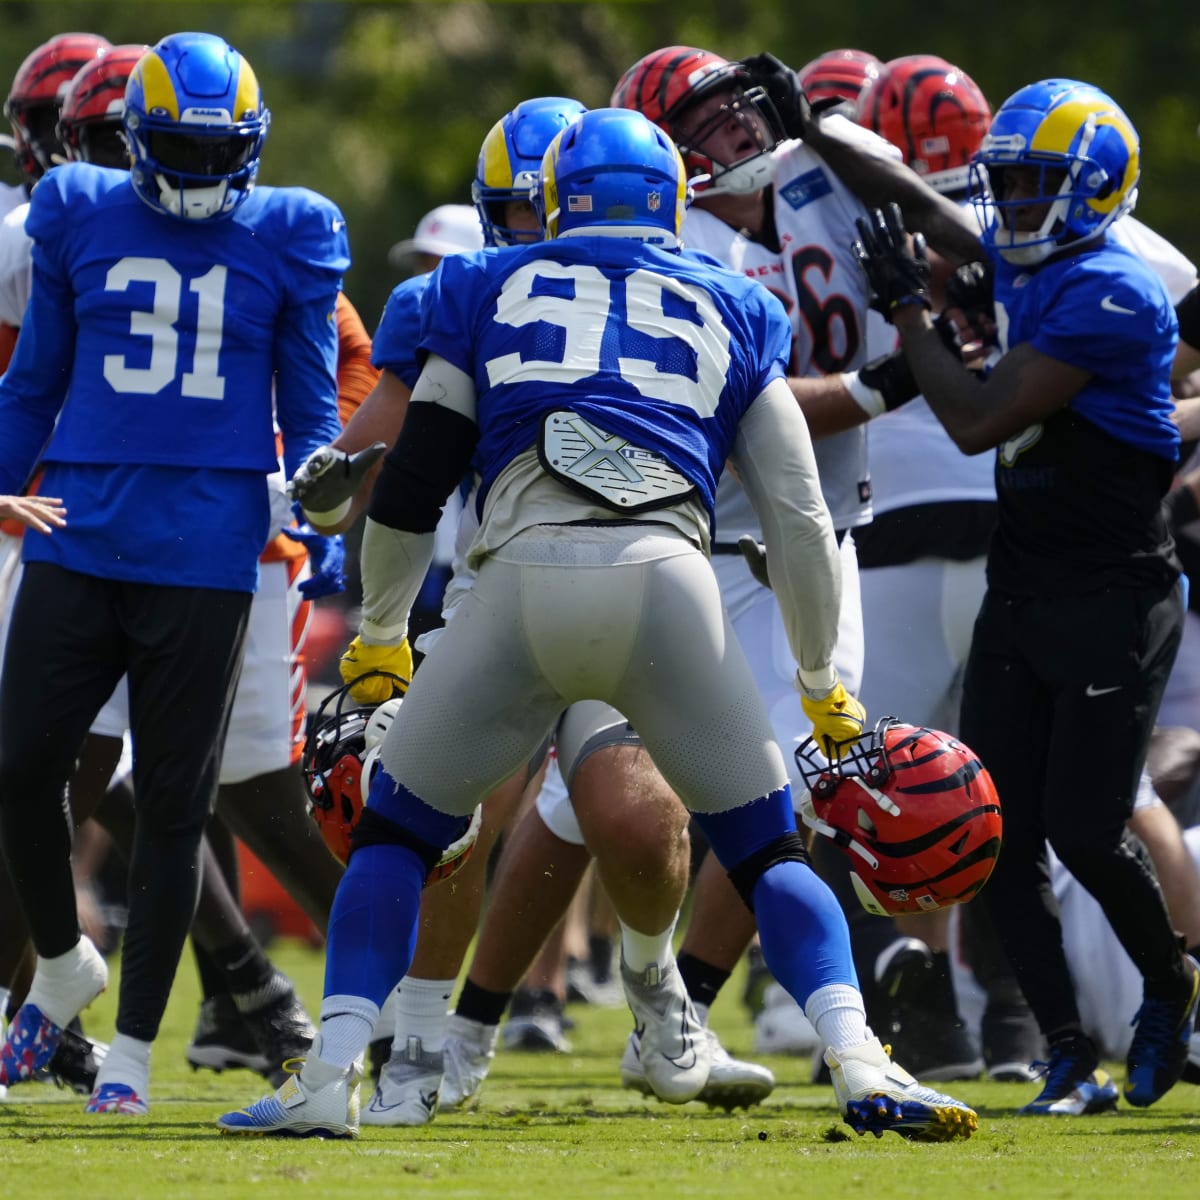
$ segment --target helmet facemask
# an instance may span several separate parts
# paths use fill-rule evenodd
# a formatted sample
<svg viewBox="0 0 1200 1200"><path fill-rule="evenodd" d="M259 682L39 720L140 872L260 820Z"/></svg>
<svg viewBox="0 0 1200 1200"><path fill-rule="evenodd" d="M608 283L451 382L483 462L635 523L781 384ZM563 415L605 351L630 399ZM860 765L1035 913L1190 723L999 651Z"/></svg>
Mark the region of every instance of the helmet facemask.
<svg viewBox="0 0 1200 1200"><path fill-rule="evenodd" d="M676 113L670 114L670 132L689 170L689 178L700 194L751 194L767 186L772 180L774 168L771 153L782 139L778 119L764 88L757 86L746 88L737 83L727 83L720 90L708 89L691 99ZM730 124L736 124L753 145L731 163L724 162L707 152L706 143ZM711 102L718 94L724 100L715 111L706 111L697 119L696 109L711 109Z"/></svg>

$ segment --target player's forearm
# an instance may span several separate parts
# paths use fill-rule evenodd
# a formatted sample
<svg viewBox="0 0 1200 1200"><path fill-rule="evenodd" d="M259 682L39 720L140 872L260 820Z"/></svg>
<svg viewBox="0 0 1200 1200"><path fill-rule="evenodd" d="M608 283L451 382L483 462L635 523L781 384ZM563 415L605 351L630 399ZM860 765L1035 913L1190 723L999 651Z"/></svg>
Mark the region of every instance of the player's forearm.
<svg viewBox="0 0 1200 1200"><path fill-rule="evenodd" d="M915 171L899 160L836 136L837 121L821 120L816 123L815 131L805 138L806 143L822 157L852 192L871 209L892 202L899 203L909 231L923 233L932 247L955 265L979 259L983 253L973 221L961 207L930 188Z"/></svg>
<svg viewBox="0 0 1200 1200"><path fill-rule="evenodd" d="M389 527L368 517L365 523L361 555L363 597L360 633L368 644L397 644L406 636L410 611L432 560L434 537L433 533L414 533Z"/></svg>

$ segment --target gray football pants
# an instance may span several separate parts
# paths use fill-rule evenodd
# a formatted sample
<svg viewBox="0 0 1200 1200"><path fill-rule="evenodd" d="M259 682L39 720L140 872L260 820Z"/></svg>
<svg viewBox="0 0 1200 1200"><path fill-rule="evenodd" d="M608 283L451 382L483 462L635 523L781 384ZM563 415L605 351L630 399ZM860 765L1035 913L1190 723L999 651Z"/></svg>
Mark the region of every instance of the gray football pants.
<svg viewBox="0 0 1200 1200"><path fill-rule="evenodd" d="M710 563L698 549L668 527L644 523L595 526L538 526L521 533L483 563L474 586L417 674L381 749L382 762L391 776L438 811L465 817L492 788L527 764L568 704L587 699L606 701L628 717L664 778L692 811L724 812L781 789L787 781L783 758L749 667L725 613Z"/></svg>

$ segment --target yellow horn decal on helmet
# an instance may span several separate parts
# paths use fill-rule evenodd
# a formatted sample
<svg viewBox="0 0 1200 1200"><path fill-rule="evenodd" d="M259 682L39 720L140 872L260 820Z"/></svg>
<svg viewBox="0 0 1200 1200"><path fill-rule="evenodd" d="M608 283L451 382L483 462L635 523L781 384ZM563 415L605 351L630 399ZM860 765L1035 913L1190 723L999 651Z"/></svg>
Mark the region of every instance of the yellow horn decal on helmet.
<svg viewBox="0 0 1200 1200"><path fill-rule="evenodd" d="M1100 213L1109 212L1122 201L1137 181L1139 173L1139 142L1135 131L1121 110L1109 101L1093 95L1080 97L1057 106L1045 117L1032 140L1030 149L1035 152L1063 154L1069 156L1081 148L1073 144L1090 119L1095 126L1112 128L1117 132L1126 146L1127 160L1123 176L1106 197L1088 200L1088 206Z"/></svg>
<svg viewBox="0 0 1200 1200"><path fill-rule="evenodd" d="M512 165L507 150L505 135L502 120L493 126L484 140L480 154L483 166L481 174L485 186L492 188L511 188L513 184Z"/></svg>
<svg viewBox="0 0 1200 1200"><path fill-rule="evenodd" d="M136 64L133 73L134 77L141 85L146 113L162 112L174 120L178 120L180 113L179 103L167 68L157 53L148 51Z"/></svg>
<svg viewBox="0 0 1200 1200"><path fill-rule="evenodd" d="M677 147L672 143L676 164L677 176L675 233L678 238L681 231L687 207L688 192L687 173L685 165Z"/></svg>
<svg viewBox="0 0 1200 1200"><path fill-rule="evenodd" d="M260 108L261 94L256 75L244 57L240 62L238 82L233 119L238 122L249 116L257 116Z"/></svg>
<svg viewBox="0 0 1200 1200"><path fill-rule="evenodd" d="M556 170L562 138L566 131L562 130L557 134L544 154L541 166L541 176L544 207L545 235L547 239L554 239L557 235L559 210L560 208L556 177Z"/></svg>

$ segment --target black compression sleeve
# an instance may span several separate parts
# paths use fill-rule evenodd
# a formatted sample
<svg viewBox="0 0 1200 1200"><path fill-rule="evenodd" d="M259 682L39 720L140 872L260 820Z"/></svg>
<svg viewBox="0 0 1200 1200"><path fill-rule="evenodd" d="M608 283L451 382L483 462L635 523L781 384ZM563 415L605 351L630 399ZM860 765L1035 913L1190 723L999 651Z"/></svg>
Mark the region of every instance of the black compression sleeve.
<svg viewBox="0 0 1200 1200"><path fill-rule="evenodd" d="M404 532L427 533L435 531L444 503L467 473L479 435L478 426L471 419L439 404L423 402L409 405L397 442L385 457L369 505L369 517L381 524Z"/></svg>
<svg viewBox="0 0 1200 1200"><path fill-rule="evenodd" d="M1200 287L1196 287L1185 296L1176 307L1180 338L1194 348L1200 349Z"/></svg>

